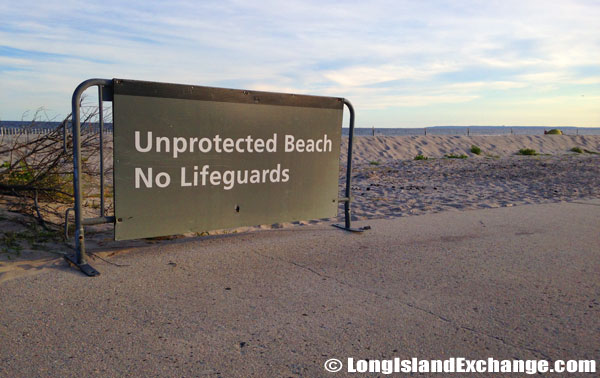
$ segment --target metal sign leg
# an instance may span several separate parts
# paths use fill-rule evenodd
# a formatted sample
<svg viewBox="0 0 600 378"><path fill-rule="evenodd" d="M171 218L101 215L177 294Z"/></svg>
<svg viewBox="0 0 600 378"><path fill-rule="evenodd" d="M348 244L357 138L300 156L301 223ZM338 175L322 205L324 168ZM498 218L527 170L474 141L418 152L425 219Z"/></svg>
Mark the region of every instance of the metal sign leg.
<svg viewBox="0 0 600 378"><path fill-rule="evenodd" d="M349 100L345 99L343 101L346 106L347 106L350 113L349 138L348 143L347 163L346 182L345 197L338 200L344 202L344 209L345 221L344 225L338 224L333 224L333 226L351 232L362 232L371 228L367 226L359 228L351 228L351 211L350 207L351 197L351 185L352 163L352 156L353 140L355 116L354 108Z"/></svg>
<svg viewBox="0 0 600 378"><path fill-rule="evenodd" d="M75 204L74 208L75 218L75 253L65 256L65 259L79 268L82 272L88 276L95 276L101 274L88 263L85 248L84 223L82 216L82 201L81 178L81 136L80 113L80 101L82 93L91 86L108 87L112 86L112 80L100 79L91 79L81 83L75 90L72 97L72 124L73 146L73 184ZM102 110L102 91L99 89L99 106L101 112Z"/></svg>

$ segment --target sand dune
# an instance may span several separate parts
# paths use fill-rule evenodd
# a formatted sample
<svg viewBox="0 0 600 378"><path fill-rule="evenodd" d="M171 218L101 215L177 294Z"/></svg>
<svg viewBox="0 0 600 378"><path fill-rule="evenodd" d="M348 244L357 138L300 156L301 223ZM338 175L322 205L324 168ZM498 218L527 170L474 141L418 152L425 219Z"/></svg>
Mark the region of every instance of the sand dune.
<svg viewBox="0 0 600 378"><path fill-rule="evenodd" d="M412 159L419 154L430 157L437 158L443 157L447 154L465 154L472 157L478 157L470 152L471 145L476 145L482 149L482 156L488 155L503 156L515 155L520 148L531 148L542 154L567 154L571 148L578 147L594 151L600 151L600 136L581 136L547 135L528 136L522 135L510 135L508 136L374 136L356 136L353 155L355 161L375 161L384 162L392 160L403 160ZM343 138L341 160L345 162L347 154L347 138Z"/></svg>

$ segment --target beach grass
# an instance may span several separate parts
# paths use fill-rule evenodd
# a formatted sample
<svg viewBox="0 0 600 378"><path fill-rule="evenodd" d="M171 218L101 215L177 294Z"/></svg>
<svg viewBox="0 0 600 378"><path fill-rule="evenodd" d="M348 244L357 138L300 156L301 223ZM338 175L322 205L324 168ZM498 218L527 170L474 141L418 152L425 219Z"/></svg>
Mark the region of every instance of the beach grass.
<svg viewBox="0 0 600 378"><path fill-rule="evenodd" d="M532 156L536 156L540 154L534 149L526 148L524 148L519 150L518 155Z"/></svg>
<svg viewBox="0 0 600 378"><path fill-rule="evenodd" d="M470 151L472 153L478 155L480 155L482 151L481 152L481 148L475 145L472 145Z"/></svg>

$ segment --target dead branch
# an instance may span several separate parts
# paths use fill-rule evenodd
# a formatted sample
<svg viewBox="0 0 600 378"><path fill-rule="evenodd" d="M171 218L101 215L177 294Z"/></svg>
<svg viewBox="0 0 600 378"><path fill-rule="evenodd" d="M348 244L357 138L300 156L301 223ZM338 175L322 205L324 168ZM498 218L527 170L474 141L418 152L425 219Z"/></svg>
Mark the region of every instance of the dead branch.
<svg viewBox="0 0 600 378"><path fill-rule="evenodd" d="M56 228L64 221L64 208L71 206L73 199L73 162L72 157L73 141L70 129L70 116L53 129L42 132L38 131L38 118L42 110L38 110L30 124L22 128L16 135L4 136L0 139L0 192L4 197L9 210L29 215L45 228L49 226ZM93 122L98 116L98 107L81 106L81 146L82 168L81 175L83 183L84 198L92 198L85 203L95 206L94 198L98 197L100 171L98 158L100 145L97 125ZM113 169L109 153L105 163L106 173ZM107 189L112 189L108 184Z"/></svg>

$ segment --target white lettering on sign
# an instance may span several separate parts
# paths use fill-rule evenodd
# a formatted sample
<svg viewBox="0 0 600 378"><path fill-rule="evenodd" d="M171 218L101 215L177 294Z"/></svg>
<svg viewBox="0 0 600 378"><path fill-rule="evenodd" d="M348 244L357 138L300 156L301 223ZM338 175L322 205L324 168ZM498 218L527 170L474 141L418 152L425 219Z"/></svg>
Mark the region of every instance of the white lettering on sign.
<svg viewBox="0 0 600 378"><path fill-rule="evenodd" d="M144 153L153 151L169 153L175 158L184 153L192 153L196 152L207 153L213 152L220 153L252 153L277 152L277 135L275 132L272 137L267 139L254 138L250 135L242 138L223 138L219 135L215 135L213 138L183 137L171 137L158 136L153 138L152 130L147 132L144 139L139 131L135 131L134 135L136 151Z"/></svg>
<svg viewBox="0 0 600 378"><path fill-rule="evenodd" d="M217 170L209 172L210 166L205 164L200 171L196 165L191 170L186 167L181 167L181 187L189 187L206 186L207 183L213 186L223 186L223 190L231 190L236 185L251 183L284 183L289 181L289 169L282 169L281 164L277 164L275 168L271 169L235 170L227 170L222 172ZM136 188L139 186L136 181Z"/></svg>
<svg viewBox="0 0 600 378"><path fill-rule="evenodd" d="M323 137L324 138L315 140L311 139L297 139L292 135L285 135L285 152L331 152L332 148L332 142L325 133Z"/></svg>
<svg viewBox="0 0 600 378"><path fill-rule="evenodd" d="M278 146L277 144L278 136L275 132L272 137L267 139L258 138L254 138L250 135L242 138L222 138L219 134L211 138L205 137L201 138L195 137L172 137L158 136L153 138L153 133L149 130L143 139L140 131L135 131L135 150L142 153L152 152L150 151L169 153L174 159L184 153L192 153L196 152L207 153L213 152L220 153L252 153L277 152ZM332 140L328 138L327 134L324 134L322 138L316 139L303 139L290 135L284 135L284 152L332 152Z"/></svg>
<svg viewBox="0 0 600 378"><path fill-rule="evenodd" d="M153 152L160 153L168 153L174 160L186 153L220 153L225 154L236 153L270 153L277 152L279 148L287 153L323 153L332 152L333 141L325 134L320 138L312 139L303 139L287 134L281 139L282 145L278 146L278 134L274 132L270 138L257 138L250 135L239 138L231 138L218 135L210 137L154 136L152 131L148 131L143 134L139 131L134 131L134 143L136 152L145 153ZM185 167L181 166L179 185L185 187L219 186L226 190L232 190L236 185L270 183L287 183L290 179L290 170L278 163L274 168L266 169L225 170L211 169L209 165ZM171 176L166 172L153 172L153 168L135 168L134 179L136 189L151 188L155 187L166 188L171 184Z"/></svg>
<svg viewBox="0 0 600 378"><path fill-rule="evenodd" d="M154 182L158 188L164 188L170 185L171 179L169 174L165 172L161 172L153 177L153 168L148 168L145 174L142 168L135 168L135 188L137 189L141 187L141 181L146 188L152 188Z"/></svg>

